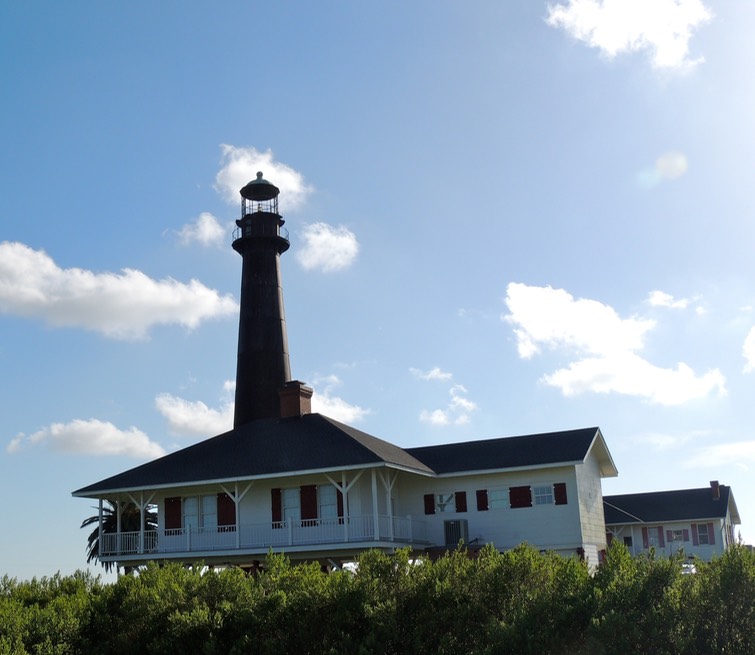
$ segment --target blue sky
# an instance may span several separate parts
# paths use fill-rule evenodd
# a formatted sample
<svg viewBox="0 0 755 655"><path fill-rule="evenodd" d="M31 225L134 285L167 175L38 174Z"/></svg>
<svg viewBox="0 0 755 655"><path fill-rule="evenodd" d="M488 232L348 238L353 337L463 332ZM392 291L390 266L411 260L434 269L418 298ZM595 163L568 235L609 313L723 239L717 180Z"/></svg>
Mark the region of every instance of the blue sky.
<svg viewBox="0 0 755 655"><path fill-rule="evenodd" d="M0 537L0 572L23 578L84 569L85 533L77 527L94 509L71 491L231 427L241 260L229 245L241 188L259 170L281 189L280 207L293 243L281 262L293 374L315 387L315 409L405 447L598 425L621 474L603 484L605 494L703 486L715 479L732 486L742 517L742 538L755 541L755 402L755 198L753 194L755 82L746 64L755 58L755 5L745 1L653 0L509 0L503 2L257 3L3 3L0 7L0 59L3 191L0 195L0 486L6 514Z"/></svg>

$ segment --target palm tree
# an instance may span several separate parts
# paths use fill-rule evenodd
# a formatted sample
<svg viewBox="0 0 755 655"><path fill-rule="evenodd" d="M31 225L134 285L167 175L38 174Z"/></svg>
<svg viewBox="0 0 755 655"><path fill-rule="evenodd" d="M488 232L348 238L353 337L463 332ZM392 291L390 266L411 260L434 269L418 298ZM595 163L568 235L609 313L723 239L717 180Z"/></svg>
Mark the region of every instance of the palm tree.
<svg viewBox="0 0 755 655"><path fill-rule="evenodd" d="M97 514L84 520L80 527L84 528L93 525L97 525L87 538L87 563L97 560L102 564L106 571L110 572L115 565L112 561L101 562L100 557L100 547L99 510ZM129 502L122 506L120 524L122 532L138 532L140 528L140 511L135 503ZM109 500L104 500L102 512L102 534L116 533L118 529L117 509L116 504ZM157 530L157 513L152 506L148 506L144 513L144 530Z"/></svg>

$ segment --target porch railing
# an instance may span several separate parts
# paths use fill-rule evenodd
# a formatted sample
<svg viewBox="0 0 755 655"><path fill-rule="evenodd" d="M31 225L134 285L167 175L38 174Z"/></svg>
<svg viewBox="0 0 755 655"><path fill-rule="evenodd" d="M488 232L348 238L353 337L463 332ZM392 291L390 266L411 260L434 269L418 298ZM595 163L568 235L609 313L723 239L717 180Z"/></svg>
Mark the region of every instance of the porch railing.
<svg viewBox="0 0 755 655"><path fill-rule="evenodd" d="M345 518L312 519L254 524L243 524L239 526L195 527L144 531L102 534L101 556L180 552L188 552L263 549L290 546L296 546L383 541L426 544L426 524L408 517L377 516L356 516Z"/></svg>

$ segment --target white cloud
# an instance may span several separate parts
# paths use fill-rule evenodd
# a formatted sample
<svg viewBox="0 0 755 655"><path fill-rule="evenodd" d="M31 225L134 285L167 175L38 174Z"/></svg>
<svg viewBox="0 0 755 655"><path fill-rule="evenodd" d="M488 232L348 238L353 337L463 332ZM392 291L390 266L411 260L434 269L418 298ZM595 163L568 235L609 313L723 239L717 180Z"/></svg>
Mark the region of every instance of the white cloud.
<svg viewBox="0 0 755 655"><path fill-rule="evenodd" d="M541 345L552 349L563 347L594 354L604 355L642 348L645 334L655 326L654 320L633 318L622 320L612 308L597 301L585 299L575 300L566 290L547 287L535 287L512 282L507 288L506 303L511 313L504 319L515 326L519 355L527 359L539 353Z"/></svg>
<svg viewBox="0 0 755 655"><path fill-rule="evenodd" d="M216 176L215 188L229 204L240 206L239 190L256 177L256 173L261 171L265 179L280 189L282 200L287 210L295 210L303 205L313 188L305 184L303 176L292 168L275 160L273 152L269 149L265 152L261 152L252 147L240 147L224 144L220 146L222 151L221 169Z"/></svg>
<svg viewBox="0 0 755 655"><path fill-rule="evenodd" d="M685 468L706 468L720 470L730 467L735 467L747 471L755 462L755 440L748 441L719 444L703 448L693 456L685 460L681 465Z"/></svg>
<svg viewBox="0 0 755 655"><path fill-rule="evenodd" d="M452 386L449 391L450 399L445 409L425 410L421 411L419 417L421 422L437 426L443 426L451 424L460 425L468 423L470 419L470 414L478 408L477 404L464 396L467 392L466 388L458 384Z"/></svg>
<svg viewBox="0 0 755 655"><path fill-rule="evenodd" d="M314 390L312 398L312 409L313 413L319 413L344 423L350 424L362 421L366 416L370 414L370 410L351 404L334 394L334 389L341 384L341 380L334 374L326 376L318 376L313 386ZM315 385L321 386L319 391Z"/></svg>
<svg viewBox="0 0 755 655"><path fill-rule="evenodd" d="M45 444L54 451L76 454L93 455L109 455L126 456L138 459L151 459L165 455L165 450L158 444L150 440L146 434L134 427L124 430L119 429L111 423L92 419L87 420L75 420L68 423L55 423L28 436L21 434L11 441L6 450L10 453L18 452L26 445Z"/></svg>
<svg viewBox="0 0 755 655"><path fill-rule="evenodd" d="M717 368L699 376L685 363L678 363L675 369L657 367L636 354L643 348L645 334L656 326L654 321L637 318L622 319L611 307L593 300L575 299L564 290L513 283L508 285L506 302L511 313L503 318L514 326L520 356L527 359L540 352L541 347L564 351L575 360L567 366L542 377L544 383L559 388L564 395L571 396L586 392L613 393L642 397L662 405L678 405L691 400L705 397L714 392L726 394L724 377Z"/></svg>
<svg viewBox="0 0 755 655"><path fill-rule="evenodd" d="M155 405L159 412L168 420L169 428L173 434L188 436L197 436L210 437L230 430L233 426L234 402L226 402L218 409L211 408L201 401L189 401L167 393L162 393L155 397Z"/></svg>
<svg viewBox="0 0 755 655"><path fill-rule="evenodd" d="M647 302L650 306L657 307L665 307L675 309L685 309L690 303L689 299L676 299L671 295L659 290L650 291Z"/></svg>
<svg viewBox="0 0 755 655"><path fill-rule="evenodd" d="M689 68L702 61L703 57L693 60L689 58L689 42L695 30L712 19L713 13L699 0L570 0L566 3L549 4L546 21L550 26L563 29L573 37L599 50L610 58L625 52L649 51L653 68L669 70Z"/></svg>
<svg viewBox="0 0 755 655"><path fill-rule="evenodd" d="M185 224L178 232L179 242L183 245L189 245L196 242L203 246L207 247L211 246L216 247L222 245L229 235L226 230L220 223L215 216L207 212L203 212L191 223Z"/></svg>
<svg viewBox="0 0 755 655"><path fill-rule="evenodd" d="M161 324L177 324L193 329L206 319L235 315L239 308L231 296L224 296L194 280L182 283L170 278L154 280L138 270L124 269L119 273L98 273L78 268L62 269L43 251L38 251L20 243L2 242L0 246L0 313L39 318L55 326L83 328L99 332L110 338L132 340L145 338L152 327Z"/></svg>
<svg viewBox="0 0 755 655"><path fill-rule="evenodd" d="M742 354L746 361L744 372L750 372L755 369L755 325L749 331L744 341L742 349Z"/></svg>
<svg viewBox="0 0 755 655"><path fill-rule="evenodd" d="M425 372L415 368L409 368L410 372L417 378L425 380L450 381L453 377L451 373L443 371L439 367L435 367L426 372Z"/></svg>
<svg viewBox="0 0 755 655"><path fill-rule="evenodd" d="M359 245L355 235L345 226L334 227L325 223L318 222L304 226L301 234L304 244L296 253L296 259L305 270L319 270L323 272L332 272L348 268L355 260L359 251Z"/></svg>

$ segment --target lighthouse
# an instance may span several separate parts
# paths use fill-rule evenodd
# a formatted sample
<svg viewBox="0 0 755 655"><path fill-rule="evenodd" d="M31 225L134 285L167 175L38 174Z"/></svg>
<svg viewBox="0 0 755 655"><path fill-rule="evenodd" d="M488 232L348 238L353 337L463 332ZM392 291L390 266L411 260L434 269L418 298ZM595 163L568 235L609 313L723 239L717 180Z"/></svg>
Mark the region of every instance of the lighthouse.
<svg viewBox="0 0 755 655"><path fill-rule="evenodd" d="M308 413L312 390L291 378L280 266L280 257L290 246L283 219L278 210L279 189L263 178L263 172L258 172L256 178L241 189L241 218L237 220L232 247L242 256L242 266L235 402L234 429L257 419L279 418L286 415Z"/></svg>

